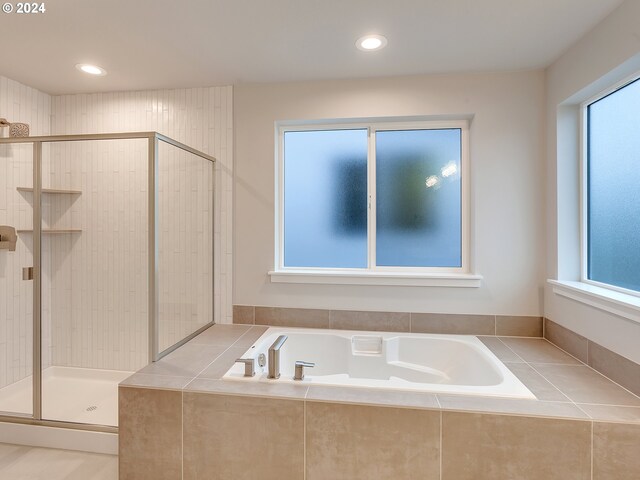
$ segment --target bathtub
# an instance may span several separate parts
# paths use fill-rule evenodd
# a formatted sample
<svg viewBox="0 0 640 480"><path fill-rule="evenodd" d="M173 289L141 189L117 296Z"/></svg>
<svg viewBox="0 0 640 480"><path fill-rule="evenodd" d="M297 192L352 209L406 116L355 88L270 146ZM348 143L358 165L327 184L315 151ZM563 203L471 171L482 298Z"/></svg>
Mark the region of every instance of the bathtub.
<svg viewBox="0 0 640 480"><path fill-rule="evenodd" d="M475 336L407 333L391 333L293 328L269 328L245 353L242 358L254 358L256 374L252 377L244 377L244 364L235 363L222 378L227 381L284 383L303 385L322 385L377 388L396 390L522 398L536 398L516 376ZM280 351L280 379L268 379L268 364L260 365L261 353L268 359L268 349L281 334L288 337ZM303 380L293 380L295 361L316 363L313 368L306 368Z"/></svg>

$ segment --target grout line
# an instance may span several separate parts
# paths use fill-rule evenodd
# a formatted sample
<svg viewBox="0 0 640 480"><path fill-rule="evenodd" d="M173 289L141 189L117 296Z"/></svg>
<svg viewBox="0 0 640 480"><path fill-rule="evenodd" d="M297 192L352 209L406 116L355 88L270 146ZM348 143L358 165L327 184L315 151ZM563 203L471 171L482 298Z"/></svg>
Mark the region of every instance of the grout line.
<svg viewBox="0 0 640 480"><path fill-rule="evenodd" d="M184 391L181 391L181 475L184 479Z"/></svg>
<svg viewBox="0 0 640 480"><path fill-rule="evenodd" d="M636 409L640 410L640 405L630 405L608 404L599 403L585 402L576 402L581 405L598 406L612 407L627 408Z"/></svg>
<svg viewBox="0 0 640 480"><path fill-rule="evenodd" d="M218 355L192 378L182 389L183 391L204 372L210 366L218 359L228 351L242 338L250 332L254 328L250 326L246 331L224 350Z"/></svg>
<svg viewBox="0 0 640 480"><path fill-rule="evenodd" d="M594 442L594 423L592 420L591 425L591 433L590 437L591 437L590 458L591 466L590 464L591 470L591 480L593 480L593 476L594 470L593 465L594 467L594 448L593 450Z"/></svg>
<svg viewBox="0 0 640 480"><path fill-rule="evenodd" d="M443 412L444 411L440 410L440 432L439 459L439 469L440 477L439 475L440 480L442 480L443 473L442 468L443 446Z"/></svg>
<svg viewBox="0 0 640 480"><path fill-rule="evenodd" d="M570 400L570 402L574 404L581 412L582 410L577 407L576 402L566 393L549 380L547 377L537 370L533 364L528 363L529 366L539 375L557 390ZM590 416L584 412L582 413L585 413L590 419Z"/></svg>
<svg viewBox="0 0 640 480"><path fill-rule="evenodd" d="M564 349L545 338L542 339L546 341L546 342L565 353L575 359L579 362L584 365L588 365L586 363L582 361L574 355L565 350Z"/></svg>
<svg viewBox="0 0 640 480"><path fill-rule="evenodd" d="M307 438L307 405L306 396L308 392L309 387L307 387L307 393L305 393L305 398L303 401L303 480L306 480L307 472L306 464L307 450L307 446L306 442Z"/></svg>
<svg viewBox="0 0 640 480"><path fill-rule="evenodd" d="M585 366L621 388L635 397L640 399L640 397L633 392L628 389L624 386L615 381L601 372L594 368L590 365L581 361L580 360L550 341L545 339L549 343L555 347L579 361L582 365L579 366ZM584 401L580 403L585 403Z"/></svg>
<svg viewBox="0 0 640 480"><path fill-rule="evenodd" d="M527 363L526 360L525 360L508 345L504 342L503 342L501 338L496 336L495 338L504 346L510 351L518 358L523 361L521 362L523 363ZM504 362L502 359L501 361L504 363Z"/></svg>

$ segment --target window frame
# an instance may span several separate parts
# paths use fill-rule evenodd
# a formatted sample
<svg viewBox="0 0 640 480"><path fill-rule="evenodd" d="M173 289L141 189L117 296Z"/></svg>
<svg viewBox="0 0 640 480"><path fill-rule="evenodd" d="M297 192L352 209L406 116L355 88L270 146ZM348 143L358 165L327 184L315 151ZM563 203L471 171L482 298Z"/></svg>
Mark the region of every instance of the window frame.
<svg viewBox="0 0 640 480"><path fill-rule="evenodd" d="M275 238L274 271L269 272L274 282L317 283L345 283L368 284L372 283L447 286L479 286L481 276L471 274L470 241L470 208L469 118L463 117L456 118L380 119L375 118L338 120L287 122L276 122L275 155L276 162L275 181ZM436 130L440 129L459 129L461 134L461 157L460 161L461 189L461 267L408 267L376 266L376 131ZM367 131L367 196L368 200L367 219L367 268L284 267L284 133L289 132L331 130L362 129ZM387 281L378 282L369 280L376 277ZM403 278L409 280L405 283L401 282ZM456 278L462 281L457 285Z"/></svg>
<svg viewBox="0 0 640 480"><path fill-rule="evenodd" d="M580 160L579 171L580 199L579 203L580 215L579 225L580 231L580 282L589 285L611 291L633 296L640 297L640 291L633 290L593 280L588 278L589 266L589 237L588 233L589 217L589 146L589 106L613 94L631 84L640 80L640 72L636 72L584 101L580 105L580 137L579 152Z"/></svg>

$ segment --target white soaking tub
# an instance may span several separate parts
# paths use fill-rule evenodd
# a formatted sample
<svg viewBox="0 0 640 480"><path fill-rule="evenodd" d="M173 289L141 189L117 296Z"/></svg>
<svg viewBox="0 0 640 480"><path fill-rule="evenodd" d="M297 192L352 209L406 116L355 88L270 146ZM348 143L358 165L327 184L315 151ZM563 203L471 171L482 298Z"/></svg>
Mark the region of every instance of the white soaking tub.
<svg viewBox="0 0 640 480"><path fill-rule="evenodd" d="M478 395L518 398L536 398L504 364L475 336L407 333L392 333L292 328L269 328L241 358L255 358L255 377L244 377L245 366L240 363L233 364L222 379L233 381L283 383L306 385L324 385L362 387L443 393ZM287 339L280 349L280 378L268 379L268 348L282 335L286 335ZM316 363L313 368L304 368L304 380L293 380L295 361ZM267 358L267 364L259 366L261 353Z"/></svg>

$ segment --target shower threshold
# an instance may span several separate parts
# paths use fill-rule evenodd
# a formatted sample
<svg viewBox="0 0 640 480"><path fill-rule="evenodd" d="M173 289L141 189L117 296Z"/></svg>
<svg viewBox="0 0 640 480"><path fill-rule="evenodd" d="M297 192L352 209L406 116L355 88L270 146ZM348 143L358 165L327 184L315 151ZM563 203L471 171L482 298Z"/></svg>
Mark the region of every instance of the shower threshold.
<svg viewBox="0 0 640 480"><path fill-rule="evenodd" d="M88 424L118 426L118 384L134 372L83 368L53 366L42 370L42 419ZM32 380L30 376L0 389L0 412L31 413L32 395Z"/></svg>

